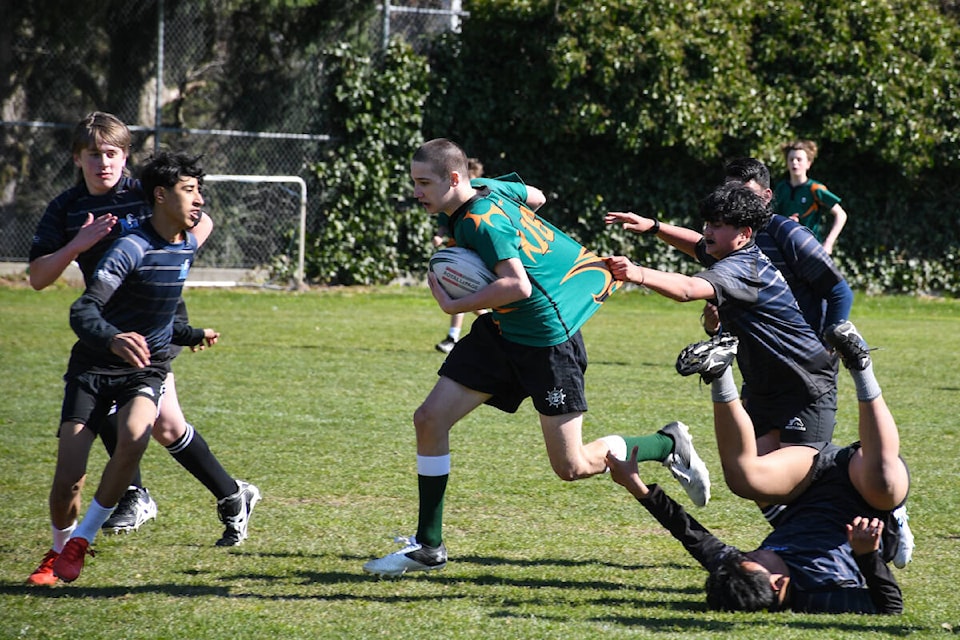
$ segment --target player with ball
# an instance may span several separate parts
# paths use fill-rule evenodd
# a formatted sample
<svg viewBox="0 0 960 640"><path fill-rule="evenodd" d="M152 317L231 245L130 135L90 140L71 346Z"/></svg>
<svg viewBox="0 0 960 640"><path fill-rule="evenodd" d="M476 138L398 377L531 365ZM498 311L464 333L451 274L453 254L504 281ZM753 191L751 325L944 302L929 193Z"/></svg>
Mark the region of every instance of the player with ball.
<svg viewBox="0 0 960 640"><path fill-rule="evenodd" d="M461 148L447 139L433 139L414 153L410 167L415 196L428 213L437 215L437 226L447 228L460 252L471 249L483 264L472 264L464 256L446 254L443 266L435 260L428 277L430 290L446 314L493 309L475 320L469 334L457 342L439 370L439 380L414 414L419 492L419 517L415 536L399 539L402 549L364 564L364 571L383 576L400 576L407 572L442 569L448 559L442 536L443 503L450 470L449 432L455 423L484 403L512 414L528 396L536 407L551 467L562 480L573 481L605 472L607 452L621 459L636 445L640 460L661 460L682 483L695 504L702 507L709 498L709 473L693 449L686 426L674 422L654 434L642 437L608 436L585 444L582 439L583 415L587 408L583 385L587 359L580 329L618 285L602 259L537 215L526 203L543 197L537 189L525 185L515 174L495 179L469 179L467 156ZM456 273L448 279L437 278L440 271Z"/></svg>

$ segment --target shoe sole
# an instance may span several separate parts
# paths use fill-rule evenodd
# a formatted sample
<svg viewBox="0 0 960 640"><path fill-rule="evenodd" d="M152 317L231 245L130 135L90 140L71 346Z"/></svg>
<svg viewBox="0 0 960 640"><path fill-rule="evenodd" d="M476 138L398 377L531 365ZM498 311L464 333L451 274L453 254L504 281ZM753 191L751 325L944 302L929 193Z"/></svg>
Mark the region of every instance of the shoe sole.
<svg viewBox="0 0 960 640"><path fill-rule="evenodd" d="M369 569L365 566L363 568L363 572L380 577L387 578L398 578L408 573L419 572L427 572L441 570L445 568L446 562L433 566L425 566L424 568L408 569L407 568L397 571L381 571Z"/></svg>
<svg viewBox="0 0 960 640"><path fill-rule="evenodd" d="M130 533L138 531L140 527L147 523L150 520L156 520L157 516L155 514L148 517L138 524L134 526L101 528L102 533L117 535Z"/></svg>

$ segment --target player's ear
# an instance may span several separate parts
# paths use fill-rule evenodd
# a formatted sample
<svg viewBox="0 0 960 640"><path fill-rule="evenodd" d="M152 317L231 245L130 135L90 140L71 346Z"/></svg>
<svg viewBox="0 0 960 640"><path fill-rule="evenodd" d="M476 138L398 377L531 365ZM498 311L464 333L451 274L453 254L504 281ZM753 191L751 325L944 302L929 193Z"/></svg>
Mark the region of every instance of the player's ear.
<svg viewBox="0 0 960 640"><path fill-rule="evenodd" d="M458 171L452 171L450 175L450 183L453 188L457 187L460 183L463 177Z"/></svg>
<svg viewBox="0 0 960 640"><path fill-rule="evenodd" d="M155 203L160 203L164 201L165 195L165 190L162 186L158 186L154 188L154 199Z"/></svg>

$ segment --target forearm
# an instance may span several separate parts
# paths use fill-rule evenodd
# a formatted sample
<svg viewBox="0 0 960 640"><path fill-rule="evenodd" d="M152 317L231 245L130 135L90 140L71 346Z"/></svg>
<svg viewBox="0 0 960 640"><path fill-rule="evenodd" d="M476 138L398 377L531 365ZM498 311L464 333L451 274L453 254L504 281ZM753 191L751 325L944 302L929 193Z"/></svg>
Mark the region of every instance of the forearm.
<svg viewBox="0 0 960 640"><path fill-rule="evenodd" d="M714 536L695 519L687 514L681 505L668 496L658 485L649 485L649 492L646 498L638 500L657 521L669 531L673 537L681 543L690 555L704 567L708 569L728 546Z"/></svg>
<svg viewBox="0 0 960 640"><path fill-rule="evenodd" d="M109 352L111 342L114 336L121 333L119 329L105 320L102 315L102 302L94 296L86 293L71 306L70 313L70 325L81 342L93 348Z"/></svg>
<svg viewBox="0 0 960 640"><path fill-rule="evenodd" d="M842 280L835 285L832 289L826 300L826 311L825 315L824 328L829 327L850 318L850 314L852 307L854 296L853 292L846 281Z"/></svg>
<svg viewBox="0 0 960 640"><path fill-rule="evenodd" d="M692 257L696 258L696 247L702 238L702 234L694 230L666 223L661 222L660 227L657 233L657 237L666 242L675 248Z"/></svg>
<svg viewBox="0 0 960 640"><path fill-rule="evenodd" d="M832 253L839 236L847 221L847 215L843 208L839 205L835 205L831 211L834 216L834 220L830 230L823 243L824 248L830 253Z"/></svg>
<svg viewBox="0 0 960 640"><path fill-rule="evenodd" d="M882 560L878 552L874 551L867 554L855 556L855 560L867 583L871 599L876 607L877 613L884 614L901 614L903 610L903 603L902 592L895 578L889 568Z"/></svg>
<svg viewBox="0 0 960 640"><path fill-rule="evenodd" d="M646 287L664 296L680 302L688 302L694 300L704 300L713 298L715 294L713 287L703 279L677 273L665 272L640 266L635 272L638 278L633 281Z"/></svg>
<svg viewBox="0 0 960 640"><path fill-rule="evenodd" d="M68 244L56 252L37 258L29 263L29 278L32 288L39 291L54 283L78 256L79 252Z"/></svg>
<svg viewBox="0 0 960 640"><path fill-rule="evenodd" d="M205 331L201 328L195 328L185 322L175 322L171 342L176 346L194 347L200 345L203 341L205 337Z"/></svg>
<svg viewBox="0 0 960 640"><path fill-rule="evenodd" d="M474 293L458 299L449 298L445 301L437 298L444 313L453 314L471 312L477 310L504 307L520 300L528 298L532 292L532 288L528 280L506 277L508 278L499 278L492 283Z"/></svg>

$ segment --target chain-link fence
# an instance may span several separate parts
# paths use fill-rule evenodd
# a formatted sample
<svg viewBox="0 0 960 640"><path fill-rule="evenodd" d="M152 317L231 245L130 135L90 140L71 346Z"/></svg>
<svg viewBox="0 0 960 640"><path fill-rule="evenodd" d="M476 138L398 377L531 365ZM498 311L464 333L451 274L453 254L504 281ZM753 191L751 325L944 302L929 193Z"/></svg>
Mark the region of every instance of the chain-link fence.
<svg viewBox="0 0 960 640"><path fill-rule="evenodd" d="M0 36L0 75L12 81L0 85L0 262L27 262L33 231L48 202L79 179L69 153L72 128L85 113L95 110L111 111L130 125L134 136L129 165L135 169L159 147L202 153L205 170L211 174L300 176L311 193L317 183L309 167L331 142L324 119L327 88L322 86L323 51L338 41L365 42L375 47L395 36L407 39L417 48L425 34L458 28L463 14L459 0L412 1L404 3L322 3L307 9L265 8L254 2L241 11L227 0L200 2L157 0L80 3L84 16L62 16L63 20L40 20L45 0L36 0L13 9ZM296 260L300 200L294 184L229 181L208 183L204 191L217 229L198 258L197 266L265 269L291 277ZM307 199L307 231L316 231L324 216ZM87 26L63 30L62 23Z"/></svg>

